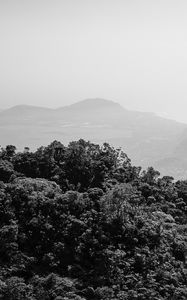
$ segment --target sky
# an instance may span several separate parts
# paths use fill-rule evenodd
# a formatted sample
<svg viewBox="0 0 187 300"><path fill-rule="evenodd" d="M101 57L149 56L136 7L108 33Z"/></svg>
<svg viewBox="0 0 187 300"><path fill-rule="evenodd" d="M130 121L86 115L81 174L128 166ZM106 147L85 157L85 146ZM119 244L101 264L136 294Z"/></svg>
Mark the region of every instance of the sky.
<svg viewBox="0 0 187 300"><path fill-rule="evenodd" d="M181 0L52 0L0 0L0 35L1 39L0 56L0 108L6 108L20 104L25 104L52 107L64 106L88 98L103 98L116 101L128 109L144 111L152 111L171 118L187 123L187 0Z"/></svg>

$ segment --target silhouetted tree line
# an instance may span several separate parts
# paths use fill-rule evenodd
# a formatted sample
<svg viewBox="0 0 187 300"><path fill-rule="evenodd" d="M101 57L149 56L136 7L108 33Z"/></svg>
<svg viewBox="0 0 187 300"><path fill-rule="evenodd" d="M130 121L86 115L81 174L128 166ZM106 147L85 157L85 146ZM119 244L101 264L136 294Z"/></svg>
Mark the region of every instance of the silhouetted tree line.
<svg viewBox="0 0 187 300"><path fill-rule="evenodd" d="M0 150L0 299L5 300L115 300L187 300L187 181L175 181L169 176L160 177L160 173L151 167L144 171L139 167L132 166L131 161L121 149L115 149L106 143L101 146L85 141L81 139L66 146L56 141L45 147L41 147L33 153L26 147L23 152L17 152L15 147L10 145Z"/></svg>

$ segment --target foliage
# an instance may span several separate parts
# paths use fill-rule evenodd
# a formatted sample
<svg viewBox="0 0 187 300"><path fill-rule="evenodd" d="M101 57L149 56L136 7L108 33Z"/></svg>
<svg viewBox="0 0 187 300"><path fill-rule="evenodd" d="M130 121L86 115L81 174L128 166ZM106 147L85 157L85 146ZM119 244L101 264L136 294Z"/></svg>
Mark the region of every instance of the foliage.
<svg viewBox="0 0 187 300"><path fill-rule="evenodd" d="M187 181L174 182L173 178L169 176L159 177L159 172L151 167L142 172L140 167L132 166L128 156L120 149L115 149L107 144L100 146L81 140L71 143L66 147L59 142L55 141L46 147L40 147L36 152L30 152L28 148L21 152L17 152L14 146L8 146L0 151L0 287L0 300L19 300L23 299L34 300L84 300L88 299L99 300L145 300L168 300L172 299L183 300L187 298Z"/></svg>

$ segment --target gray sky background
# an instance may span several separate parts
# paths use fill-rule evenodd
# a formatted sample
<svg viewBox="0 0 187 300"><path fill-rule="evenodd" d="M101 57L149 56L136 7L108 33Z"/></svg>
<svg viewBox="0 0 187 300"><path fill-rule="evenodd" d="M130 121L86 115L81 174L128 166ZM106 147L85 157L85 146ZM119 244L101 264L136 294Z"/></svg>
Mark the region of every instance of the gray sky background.
<svg viewBox="0 0 187 300"><path fill-rule="evenodd" d="M117 101L127 108L145 111L159 112L181 121L187 122L187 0L181 0L52 0L0 0L0 35L1 39L0 56L0 108L6 108L19 104L25 104L55 107L66 105L87 98L100 97Z"/></svg>

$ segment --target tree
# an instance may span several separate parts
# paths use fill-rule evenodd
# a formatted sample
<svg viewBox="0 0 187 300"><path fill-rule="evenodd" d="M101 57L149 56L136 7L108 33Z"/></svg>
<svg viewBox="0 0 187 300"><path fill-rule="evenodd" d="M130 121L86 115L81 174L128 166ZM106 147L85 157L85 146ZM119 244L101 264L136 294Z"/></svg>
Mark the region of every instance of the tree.
<svg viewBox="0 0 187 300"><path fill-rule="evenodd" d="M147 171L143 171L141 177L142 175L142 181L143 181L149 184L153 184L156 183L156 180L160 175L161 174L152 167L148 167Z"/></svg>
<svg viewBox="0 0 187 300"><path fill-rule="evenodd" d="M14 169L13 165L10 161L3 159L5 160L1 159L0 160L0 181L7 182L9 181L11 177L14 173Z"/></svg>

